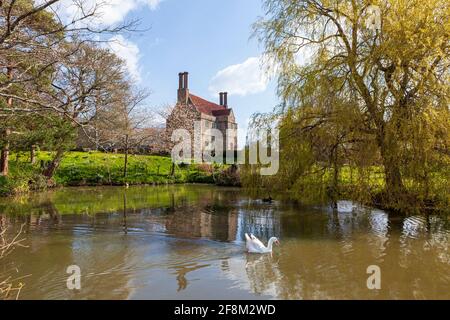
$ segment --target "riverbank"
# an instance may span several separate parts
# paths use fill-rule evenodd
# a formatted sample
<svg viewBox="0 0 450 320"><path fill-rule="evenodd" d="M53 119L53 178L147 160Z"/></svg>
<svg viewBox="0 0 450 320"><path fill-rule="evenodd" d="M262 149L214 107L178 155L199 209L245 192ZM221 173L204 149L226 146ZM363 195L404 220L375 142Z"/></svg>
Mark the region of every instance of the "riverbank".
<svg viewBox="0 0 450 320"><path fill-rule="evenodd" d="M129 155L127 177L124 176L124 155L98 152L67 152L54 176L49 183L41 173L45 166L52 158L52 152L38 152L36 162L31 165L28 153L16 153L11 156L10 165L10 175L6 177L0 177L0 196L24 193L33 190L43 190L48 187L59 186L90 186L113 185L118 186L127 184L132 185L151 185L193 183L227 184L226 173L227 167L216 165L178 165L172 168L171 157L142 155Z"/></svg>
<svg viewBox="0 0 450 320"><path fill-rule="evenodd" d="M0 176L0 196L23 194L30 191L42 191L50 187L89 186L157 185L193 183L212 184L226 186L240 186L241 180L246 191L255 196L270 201L271 198L294 200L304 204L330 203L333 190L330 187L333 175L331 171L327 171L319 177L305 181L301 184L296 184L296 188L283 192L279 191L280 186L275 184L265 184L261 189L259 180L261 176L248 175L245 169L238 172L230 166L222 165L194 164L190 165L183 164L172 167L171 157L142 155L130 155L128 159L128 171L126 179L124 175L124 154L119 154L96 152L67 152L53 178L49 181L41 173L53 156L52 152L38 152L35 164L30 164L29 153L12 153L10 161L10 174L7 178ZM378 167L372 167L366 172L367 176L361 177L358 171L346 166L340 169L338 180L338 190L334 191L337 199L350 199L359 203L387 210L397 210L383 205L384 178L382 168ZM408 195L411 199L408 204L407 212L448 212L449 195L442 190L448 190L445 181L445 175L439 175L434 178L435 187L430 189L429 197L418 202L413 189Z"/></svg>
<svg viewBox="0 0 450 320"><path fill-rule="evenodd" d="M296 201L304 205L328 204L332 205L339 200L350 200L366 206L378 208L398 214L403 213L450 213L450 191L448 182L450 175L448 169L428 173L429 177L428 191L425 195L421 195L420 188L410 177L403 180L405 190L403 194L393 198L386 192L384 170L383 166L373 166L367 167L363 170L346 165L340 168L338 175L334 177L334 169L324 169L318 166L313 166L311 170L307 171L301 176L293 178L288 187L283 180L283 172L277 176L263 177L249 167L243 166L240 172L243 187L253 196L269 200L273 197L279 199Z"/></svg>

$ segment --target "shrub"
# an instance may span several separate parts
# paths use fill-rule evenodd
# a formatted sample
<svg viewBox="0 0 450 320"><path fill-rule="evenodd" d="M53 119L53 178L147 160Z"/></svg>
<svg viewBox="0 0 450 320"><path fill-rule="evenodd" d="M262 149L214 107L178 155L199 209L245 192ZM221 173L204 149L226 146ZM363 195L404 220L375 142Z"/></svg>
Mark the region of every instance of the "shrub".
<svg viewBox="0 0 450 320"><path fill-rule="evenodd" d="M237 166L233 165L221 171L220 172L217 176L216 180L216 184L222 186L240 186L241 184L239 173Z"/></svg>
<svg viewBox="0 0 450 320"><path fill-rule="evenodd" d="M185 182L192 183L207 183L212 184L216 181L214 181L214 177L212 175L197 171L189 172L186 178L187 181Z"/></svg>

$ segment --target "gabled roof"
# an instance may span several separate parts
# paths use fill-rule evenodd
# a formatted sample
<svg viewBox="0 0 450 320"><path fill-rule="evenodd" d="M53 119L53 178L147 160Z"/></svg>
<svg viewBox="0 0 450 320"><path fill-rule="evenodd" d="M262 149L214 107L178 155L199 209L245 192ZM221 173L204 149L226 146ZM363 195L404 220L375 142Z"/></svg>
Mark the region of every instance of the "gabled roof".
<svg viewBox="0 0 450 320"><path fill-rule="evenodd" d="M214 116L223 115L229 115L231 110L224 106L219 105L215 103L208 101L202 98L192 94L188 94L191 102L196 108L199 112L210 115Z"/></svg>

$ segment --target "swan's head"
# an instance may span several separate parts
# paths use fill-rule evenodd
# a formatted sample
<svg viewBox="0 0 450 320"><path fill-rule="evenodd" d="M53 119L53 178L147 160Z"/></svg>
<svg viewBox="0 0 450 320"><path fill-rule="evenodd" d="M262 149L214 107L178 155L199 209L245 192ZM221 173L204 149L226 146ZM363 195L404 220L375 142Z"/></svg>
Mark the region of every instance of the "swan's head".
<svg viewBox="0 0 450 320"><path fill-rule="evenodd" d="M272 237L271 239L274 244L279 245L280 245L280 242L278 238L276 237Z"/></svg>

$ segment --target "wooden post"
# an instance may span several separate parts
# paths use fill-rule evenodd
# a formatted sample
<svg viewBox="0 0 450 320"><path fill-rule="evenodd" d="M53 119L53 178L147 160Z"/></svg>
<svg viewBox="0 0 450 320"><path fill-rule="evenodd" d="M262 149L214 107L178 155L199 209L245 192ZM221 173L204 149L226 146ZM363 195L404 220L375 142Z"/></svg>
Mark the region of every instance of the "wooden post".
<svg viewBox="0 0 450 320"><path fill-rule="evenodd" d="M129 136L127 133L125 136L125 152L124 169L124 177L126 180L127 176L127 172L128 158L128 142Z"/></svg>

